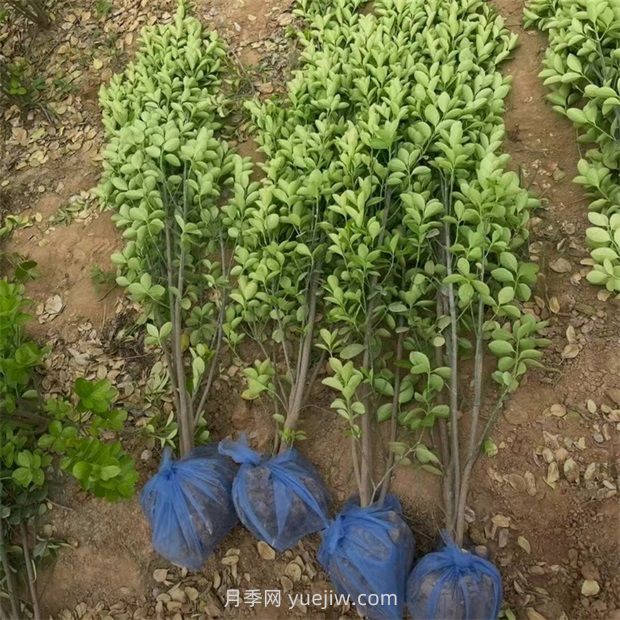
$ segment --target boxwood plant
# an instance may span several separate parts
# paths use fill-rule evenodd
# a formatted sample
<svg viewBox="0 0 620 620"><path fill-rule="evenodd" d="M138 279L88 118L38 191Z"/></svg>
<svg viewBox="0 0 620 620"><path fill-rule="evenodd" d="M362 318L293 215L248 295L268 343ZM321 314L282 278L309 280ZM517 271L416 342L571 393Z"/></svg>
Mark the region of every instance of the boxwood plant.
<svg viewBox="0 0 620 620"><path fill-rule="evenodd" d="M321 351L326 352L331 373L323 382L338 393L331 407L348 422L355 470L362 506L385 497L392 467L412 453L424 467L442 466L446 476L446 503L449 527L461 536L470 471L505 396L515 390L527 368L539 365L542 323L523 309L536 278L537 266L522 260L529 214L537 203L519 185L517 175L506 170L507 157L499 152L504 133L502 115L509 82L496 68L509 54L516 40L485 2L379 0L362 14L359 1L301 1L297 12L308 24L300 35L301 63L282 100L250 105L266 161L267 177L256 206L246 220L243 235L250 243L236 252L240 285L235 298L243 307L249 332L258 343L273 340L281 345L280 356L267 350L248 373L250 396L269 390L282 397L278 384L307 386L314 373L298 375L297 370L309 368L305 355L321 364ZM497 358L492 376L500 387L488 415L481 412L486 350ZM376 423L389 420L391 441L386 470L379 474L375 461ZM461 357L474 356L473 391L462 394ZM459 438L459 415L468 409L467 437ZM299 337L299 345L289 345L291 333ZM439 457L428 447L431 441L439 447ZM303 348L306 341L314 343L311 354ZM290 414L290 396L281 403Z"/></svg>
<svg viewBox="0 0 620 620"><path fill-rule="evenodd" d="M143 308L148 343L163 347L170 372L182 454L190 450L196 428L201 422L217 366L226 315L232 231L236 229L246 201L252 198L251 163L235 153L217 134L230 103L222 93L226 49L215 33L205 33L197 20L186 15L184 4L180 4L173 23L145 30L136 61L101 90L100 97L109 143L105 153L105 173L100 192L106 205L115 210L113 218L123 233L125 248L111 257L119 269L117 283L126 289L129 296Z"/></svg>
<svg viewBox="0 0 620 620"><path fill-rule="evenodd" d="M548 34L549 44L544 56L544 68L540 74L550 91L548 97L555 110L567 116L577 127L580 141L590 146L578 165L579 174L574 181L584 187L592 199L588 216L591 226L586 231L587 244L590 248L592 269L586 278L592 283L605 286L608 291L620 295L620 4L614 0L531 0L525 10L526 25L534 25Z"/></svg>

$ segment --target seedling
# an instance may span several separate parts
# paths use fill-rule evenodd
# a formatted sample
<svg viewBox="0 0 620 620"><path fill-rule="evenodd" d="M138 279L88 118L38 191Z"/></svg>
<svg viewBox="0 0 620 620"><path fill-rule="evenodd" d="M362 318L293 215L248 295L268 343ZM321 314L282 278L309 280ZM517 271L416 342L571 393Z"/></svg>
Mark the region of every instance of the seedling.
<svg viewBox="0 0 620 620"><path fill-rule="evenodd" d="M227 144L214 135L229 105L220 92L226 50L217 35L204 33L198 21L187 16L181 3L173 24L145 30L136 62L102 89L100 97L109 144L106 154L104 179L100 192L106 206L116 209L113 218L127 243L122 251L111 256L120 271L116 281L143 310L147 333L146 344L162 348L169 368L182 455L193 447L195 429L202 419L219 362L229 290L231 234L255 188L249 179L252 164L230 150Z"/></svg>

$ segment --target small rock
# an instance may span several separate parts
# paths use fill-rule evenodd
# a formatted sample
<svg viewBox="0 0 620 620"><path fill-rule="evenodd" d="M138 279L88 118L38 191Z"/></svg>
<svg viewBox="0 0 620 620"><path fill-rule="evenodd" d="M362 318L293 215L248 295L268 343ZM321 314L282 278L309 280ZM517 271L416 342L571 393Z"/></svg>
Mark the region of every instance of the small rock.
<svg viewBox="0 0 620 620"><path fill-rule="evenodd" d="M162 568L154 570L153 574L153 578L156 582L161 583L165 582L167 579L168 574L168 570L164 568Z"/></svg>
<svg viewBox="0 0 620 620"><path fill-rule="evenodd" d="M512 488L520 492L526 492L526 482L523 476L515 473L510 474L506 474L505 478Z"/></svg>
<svg viewBox="0 0 620 620"><path fill-rule="evenodd" d="M510 534L508 529L500 529L498 536L498 545L500 548L504 548L507 546Z"/></svg>
<svg viewBox="0 0 620 620"><path fill-rule="evenodd" d="M208 592L207 596L205 608L206 616L208 618L218 618L222 616L223 610L220 602L216 596L212 592Z"/></svg>
<svg viewBox="0 0 620 620"><path fill-rule="evenodd" d="M491 520L494 526L498 528L509 528L511 524L511 518L505 516L501 514L498 514L493 516Z"/></svg>
<svg viewBox="0 0 620 620"><path fill-rule="evenodd" d="M300 581L302 573L301 566L300 568L299 564L293 561L288 564L287 565L284 572L286 576L290 578L294 582Z"/></svg>
<svg viewBox="0 0 620 620"><path fill-rule="evenodd" d="M572 483L578 483L580 475L579 474L579 468L576 462L572 458L568 458L564 463L563 468L564 474L567 480Z"/></svg>
<svg viewBox="0 0 620 620"><path fill-rule="evenodd" d="M488 550L486 546L484 545L477 545L474 550L476 554L477 555L481 557L486 558L488 557Z"/></svg>
<svg viewBox="0 0 620 620"><path fill-rule="evenodd" d="M587 580L597 581L600 577L600 573L597 567L591 562L585 562L581 569L581 573L584 579Z"/></svg>
<svg viewBox="0 0 620 620"><path fill-rule="evenodd" d="M176 585L168 591L168 593L173 601L178 601L176 602L182 603L186 602L187 597L184 591L180 589L179 585Z"/></svg>
<svg viewBox="0 0 620 620"><path fill-rule="evenodd" d="M586 579L583 583L581 589L581 595L588 597L596 596L600 591L600 587L599 583L595 580L591 579Z"/></svg>
<svg viewBox="0 0 620 620"><path fill-rule="evenodd" d="M531 496L535 496L537 492L536 481L534 476L532 472L528 471L524 473L524 477L526 482L526 487L527 493Z"/></svg>
<svg viewBox="0 0 620 620"><path fill-rule="evenodd" d="M528 608L526 611L527 616L527 620L547 620L544 616L532 608Z"/></svg>
<svg viewBox="0 0 620 620"><path fill-rule="evenodd" d="M590 463L587 467L584 473L584 480L588 481L592 479L593 478L596 471L596 463Z"/></svg>
<svg viewBox="0 0 620 620"><path fill-rule="evenodd" d="M275 550L264 541L259 541L257 544L257 549L259 554L262 559L270 561L275 559L276 555Z"/></svg>
<svg viewBox="0 0 620 620"><path fill-rule="evenodd" d="M559 470L558 465L555 461L550 463L549 464L545 481L546 483L553 488L555 488L555 484L559 479Z"/></svg>
<svg viewBox="0 0 620 620"><path fill-rule="evenodd" d="M549 410L552 415L558 417L563 417L565 416L567 412L566 408L563 404L558 403L551 405L551 406Z"/></svg>
<svg viewBox="0 0 620 620"><path fill-rule="evenodd" d="M592 399L588 399L586 402L586 406L589 412L593 414L596 413L597 409L597 405L596 404Z"/></svg>

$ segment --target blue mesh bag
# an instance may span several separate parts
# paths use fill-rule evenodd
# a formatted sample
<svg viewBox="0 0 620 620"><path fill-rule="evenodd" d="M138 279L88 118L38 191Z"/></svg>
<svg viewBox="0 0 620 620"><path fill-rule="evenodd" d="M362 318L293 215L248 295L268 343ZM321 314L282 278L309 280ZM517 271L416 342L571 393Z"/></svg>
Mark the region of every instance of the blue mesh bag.
<svg viewBox="0 0 620 620"><path fill-rule="evenodd" d="M216 446L212 444L195 449L184 458L177 460L172 460L169 449L165 451L159 470L147 483L142 491L140 499L143 510L150 524L154 549L172 563L194 570L199 570L214 549L237 522L237 518L231 496L232 484L237 467L231 460L219 454Z"/></svg>
<svg viewBox="0 0 620 620"><path fill-rule="evenodd" d="M404 614L406 581L413 562L415 544L412 532L402 517L400 502L393 496L387 496L383 504L361 508L357 500L350 500L325 532L318 554L318 560L326 571L338 593L350 596L359 613L372 620L401 620Z"/></svg>
<svg viewBox="0 0 620 620"><path fill-rule="evenodd" d="M279 552L292 547L304 536L324 529L328 524L327 516L329 499L325 486L313 466L292 448L274 457L263 457L248 447L245 442L222 441L219 448L221 453L228 456L241 465L233 482L232 495L239 519L255 537L266 542Z"/></svg>
<svg viewBox="0 0 620 620"><path fill-rule="evenodd" d="M413 620L496 620L499 614L502 597L502 587L501 576L496 566L487 560L460 548L444 534L445 547L438 551L427 554L416 565L409 578L407 585L407 606Z"/></svg>

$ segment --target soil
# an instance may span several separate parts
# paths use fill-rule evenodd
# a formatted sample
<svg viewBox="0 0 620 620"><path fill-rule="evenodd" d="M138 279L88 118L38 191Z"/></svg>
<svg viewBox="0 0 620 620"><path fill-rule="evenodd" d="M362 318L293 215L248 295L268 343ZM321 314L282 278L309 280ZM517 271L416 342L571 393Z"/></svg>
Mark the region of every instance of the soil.
<svg viewBox="0 0 620 620"><path fill-rule="evenodd" d="M586 282L584 235L588 199L572 181L579 155L573 127L547 104L538 75L546 38L521 28L522 0L497 0L499 9L521 42L504 71L514 77L506 115L506 151L512 155L512 166L543 203L532 226L532 257L542 267L535 303L549 321L550 347L545 356L546 369L531 373L511 399L492 436L498 454L479 459L469 502L470 542L485 546L503 573L506 604L520 620L604 620L620 618L617 430L620 387L620 315L617 304ZM64 74L75 84L71 94L57 93L54 103L61 113L53 124L38 108L24 117L15 109L0 111L5 144L0 144L0 218L10 212L29 216L30 226L16 230L4 249L31 257L38 262L40 277L27 287L38 308L33 334L71 352L49 363L48 386L52 392L81 373L116 377L130 409L150 409L139 397L154 361L138 349L107 345L131 310L117 292L96 285L91 270L110 271L109 255L122 244L108 214L99 212L90 190L100 177L102 137L96 102L97 88L132 55L140 25L170 18L172 2L164 0L116 3L105 16L84 0L66 0L55 7L56 25L47 33L22 32L22 50L28 46L40 72L50 80ZM239 617L282 618L309 613L320 619L354 612L297 607L293 610L253 607L224 608L226 589L281 589L304 593L329 591L329 582L315 561L318 537L311 537L273 560L261 559L255 540L239 526L198 574L171 567L151 550L148 530L136 500L114 506L88 497L69 484L55 492L51 524L55 536L68 542L56 561L40 573L38 585L45 617L72 618ZM196 17L218 30L245 65L248 91L267 95L280 88L295 58L284 32L293 19L290 4L281 0L214 0L197 3ZM349 452L341 447L343 426L334 414L325 412L331 396L318 385L303 423L309 434L320 433L321 440L301 447L324 477L338 507L353 490ZM256 447L267 449L272 439L269 411L239 399L239 369L232 366L219 378L209 412L214 437L245 429ZM439 483L435 476L402 467L392 483L422 551L432 548L441 522ZM144 446L139 435L130 435L144 480L156 469L157 445ZM583 579L596 579L601 589L597 596L581 596ZM61 311L45 314L46 301L60 295ZM289 563L299 564L302 576L296 581L287 576ZM239 135L244 154L253 155L254 144ZM558 269L557 258L567 259L570 268ZM66 206L81 202L84 207L71 212ZM140 411L131 418L141 426Z"/></svg>

